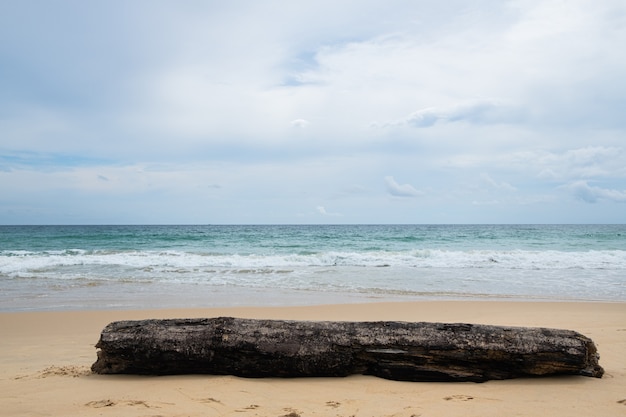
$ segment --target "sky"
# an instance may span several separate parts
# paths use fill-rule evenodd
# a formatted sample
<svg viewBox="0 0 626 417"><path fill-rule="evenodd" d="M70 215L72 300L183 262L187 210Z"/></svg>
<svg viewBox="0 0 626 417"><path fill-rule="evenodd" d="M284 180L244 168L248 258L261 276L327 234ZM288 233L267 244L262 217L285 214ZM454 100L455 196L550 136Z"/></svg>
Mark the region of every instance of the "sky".
<svg viewBox="0 0 626 417"><path fill-rule="evenodd" d="M143 224L626 223L626 3L622 0L384 0L219 1L107 0L6 0L0 2L0 224Z"/></svg>

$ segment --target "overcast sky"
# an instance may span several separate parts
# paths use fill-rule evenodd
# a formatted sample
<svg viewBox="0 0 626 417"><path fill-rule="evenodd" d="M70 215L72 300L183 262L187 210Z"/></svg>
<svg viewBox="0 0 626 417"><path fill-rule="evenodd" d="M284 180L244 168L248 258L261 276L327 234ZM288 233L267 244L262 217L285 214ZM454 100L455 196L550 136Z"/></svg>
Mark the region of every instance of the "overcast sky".
<svg viewBox="0 0 626 417"><path fill-rule="evenodd" d="M626 3L622 0L418 1L319 0L311 1L127 1L9 0L0 2L0 224L373 223L626 223Z"/></svg>

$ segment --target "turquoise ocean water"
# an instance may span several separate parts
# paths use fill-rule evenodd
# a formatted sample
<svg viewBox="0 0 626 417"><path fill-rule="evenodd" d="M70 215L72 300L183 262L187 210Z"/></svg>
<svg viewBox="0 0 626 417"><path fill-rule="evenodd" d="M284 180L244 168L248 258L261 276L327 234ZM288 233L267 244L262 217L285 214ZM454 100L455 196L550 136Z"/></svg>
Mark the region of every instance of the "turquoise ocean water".
<svg viewBox="0 0 626 417"><path fill-rule="evenodd" d="M351 225L205 226L0 226L0 311L236 306L247 305L286 305L399 300L464 299L626 301L626 225Z"/></svg>

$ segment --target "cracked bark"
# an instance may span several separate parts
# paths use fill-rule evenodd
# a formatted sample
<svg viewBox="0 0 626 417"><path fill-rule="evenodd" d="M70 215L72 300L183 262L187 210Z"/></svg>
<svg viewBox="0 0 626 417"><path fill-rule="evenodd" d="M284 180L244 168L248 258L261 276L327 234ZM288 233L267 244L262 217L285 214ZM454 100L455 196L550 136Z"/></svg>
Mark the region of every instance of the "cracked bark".
<svg viewBox="0 0 626 417"><path fill-rule="evenodd" d="M565 374L601 377L604 371L598 362L598 352L592 340L575 331L556 329L495 326L455 323L363 322L331 322L260 320L221 317L206 319L181 319L126 321L114 322L105 327L97 344L98 358L91 371L102 374L226 374L244 377L285 377L346 376L352 374L366 374L394 380L417 381L476 381Z"/></svg>

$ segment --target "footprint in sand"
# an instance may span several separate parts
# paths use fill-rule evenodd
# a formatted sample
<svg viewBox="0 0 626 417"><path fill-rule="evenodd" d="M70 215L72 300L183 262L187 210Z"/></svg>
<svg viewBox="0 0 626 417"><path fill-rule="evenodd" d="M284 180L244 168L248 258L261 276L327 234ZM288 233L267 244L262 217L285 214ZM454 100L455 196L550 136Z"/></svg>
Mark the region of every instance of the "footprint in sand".
<svg viewBox="0 0 626 417"><path fill-rule="evenodd" d="M208 397L210 398L196 399L196 401L203 403L213 403L222 404L222 402L221 401L214 398Z"/></svg>
<svg viewBox="0 0 626 417"><path fill-rule="evenodd" d="M240 409L236 409L235 412L245 412L258 409L260 406L255 404L251 404L251 405L244 407Z"/></svg>
<svg viewBox="0 0 626 417"><path fill-rule="evenodd" d="M93 408L101 408L119 406L127 406L136 407L138 406L148 408L162 408L159 406L154 404L150 404L145 401L139 400L117 400L105 399L103 400L91 401L85 404L85 406ZM162 403L169 406L174 404Z"/></svg>
<svg viewBox="0 0 626 417"><path fill-rule="evenodd" d="M108 399L106 400L91 401L85 404L85 406L95 408L101 408L115 406L117 402Z"/></svg>
<svg viewBox="0 0 626 417"><path fill-rule="evenodd" d="M286 408L282 410L287 412L288 413L279 417L301 417L301 415L299 411L291 408Z"/></svg>
<svg viewBox="0 0 626 417"><path fill-rule="evenodd" d="M474 397L467 395L454 395L450 396L444 397L444 400L449 401L469 401L474 399Z"/></svg>

